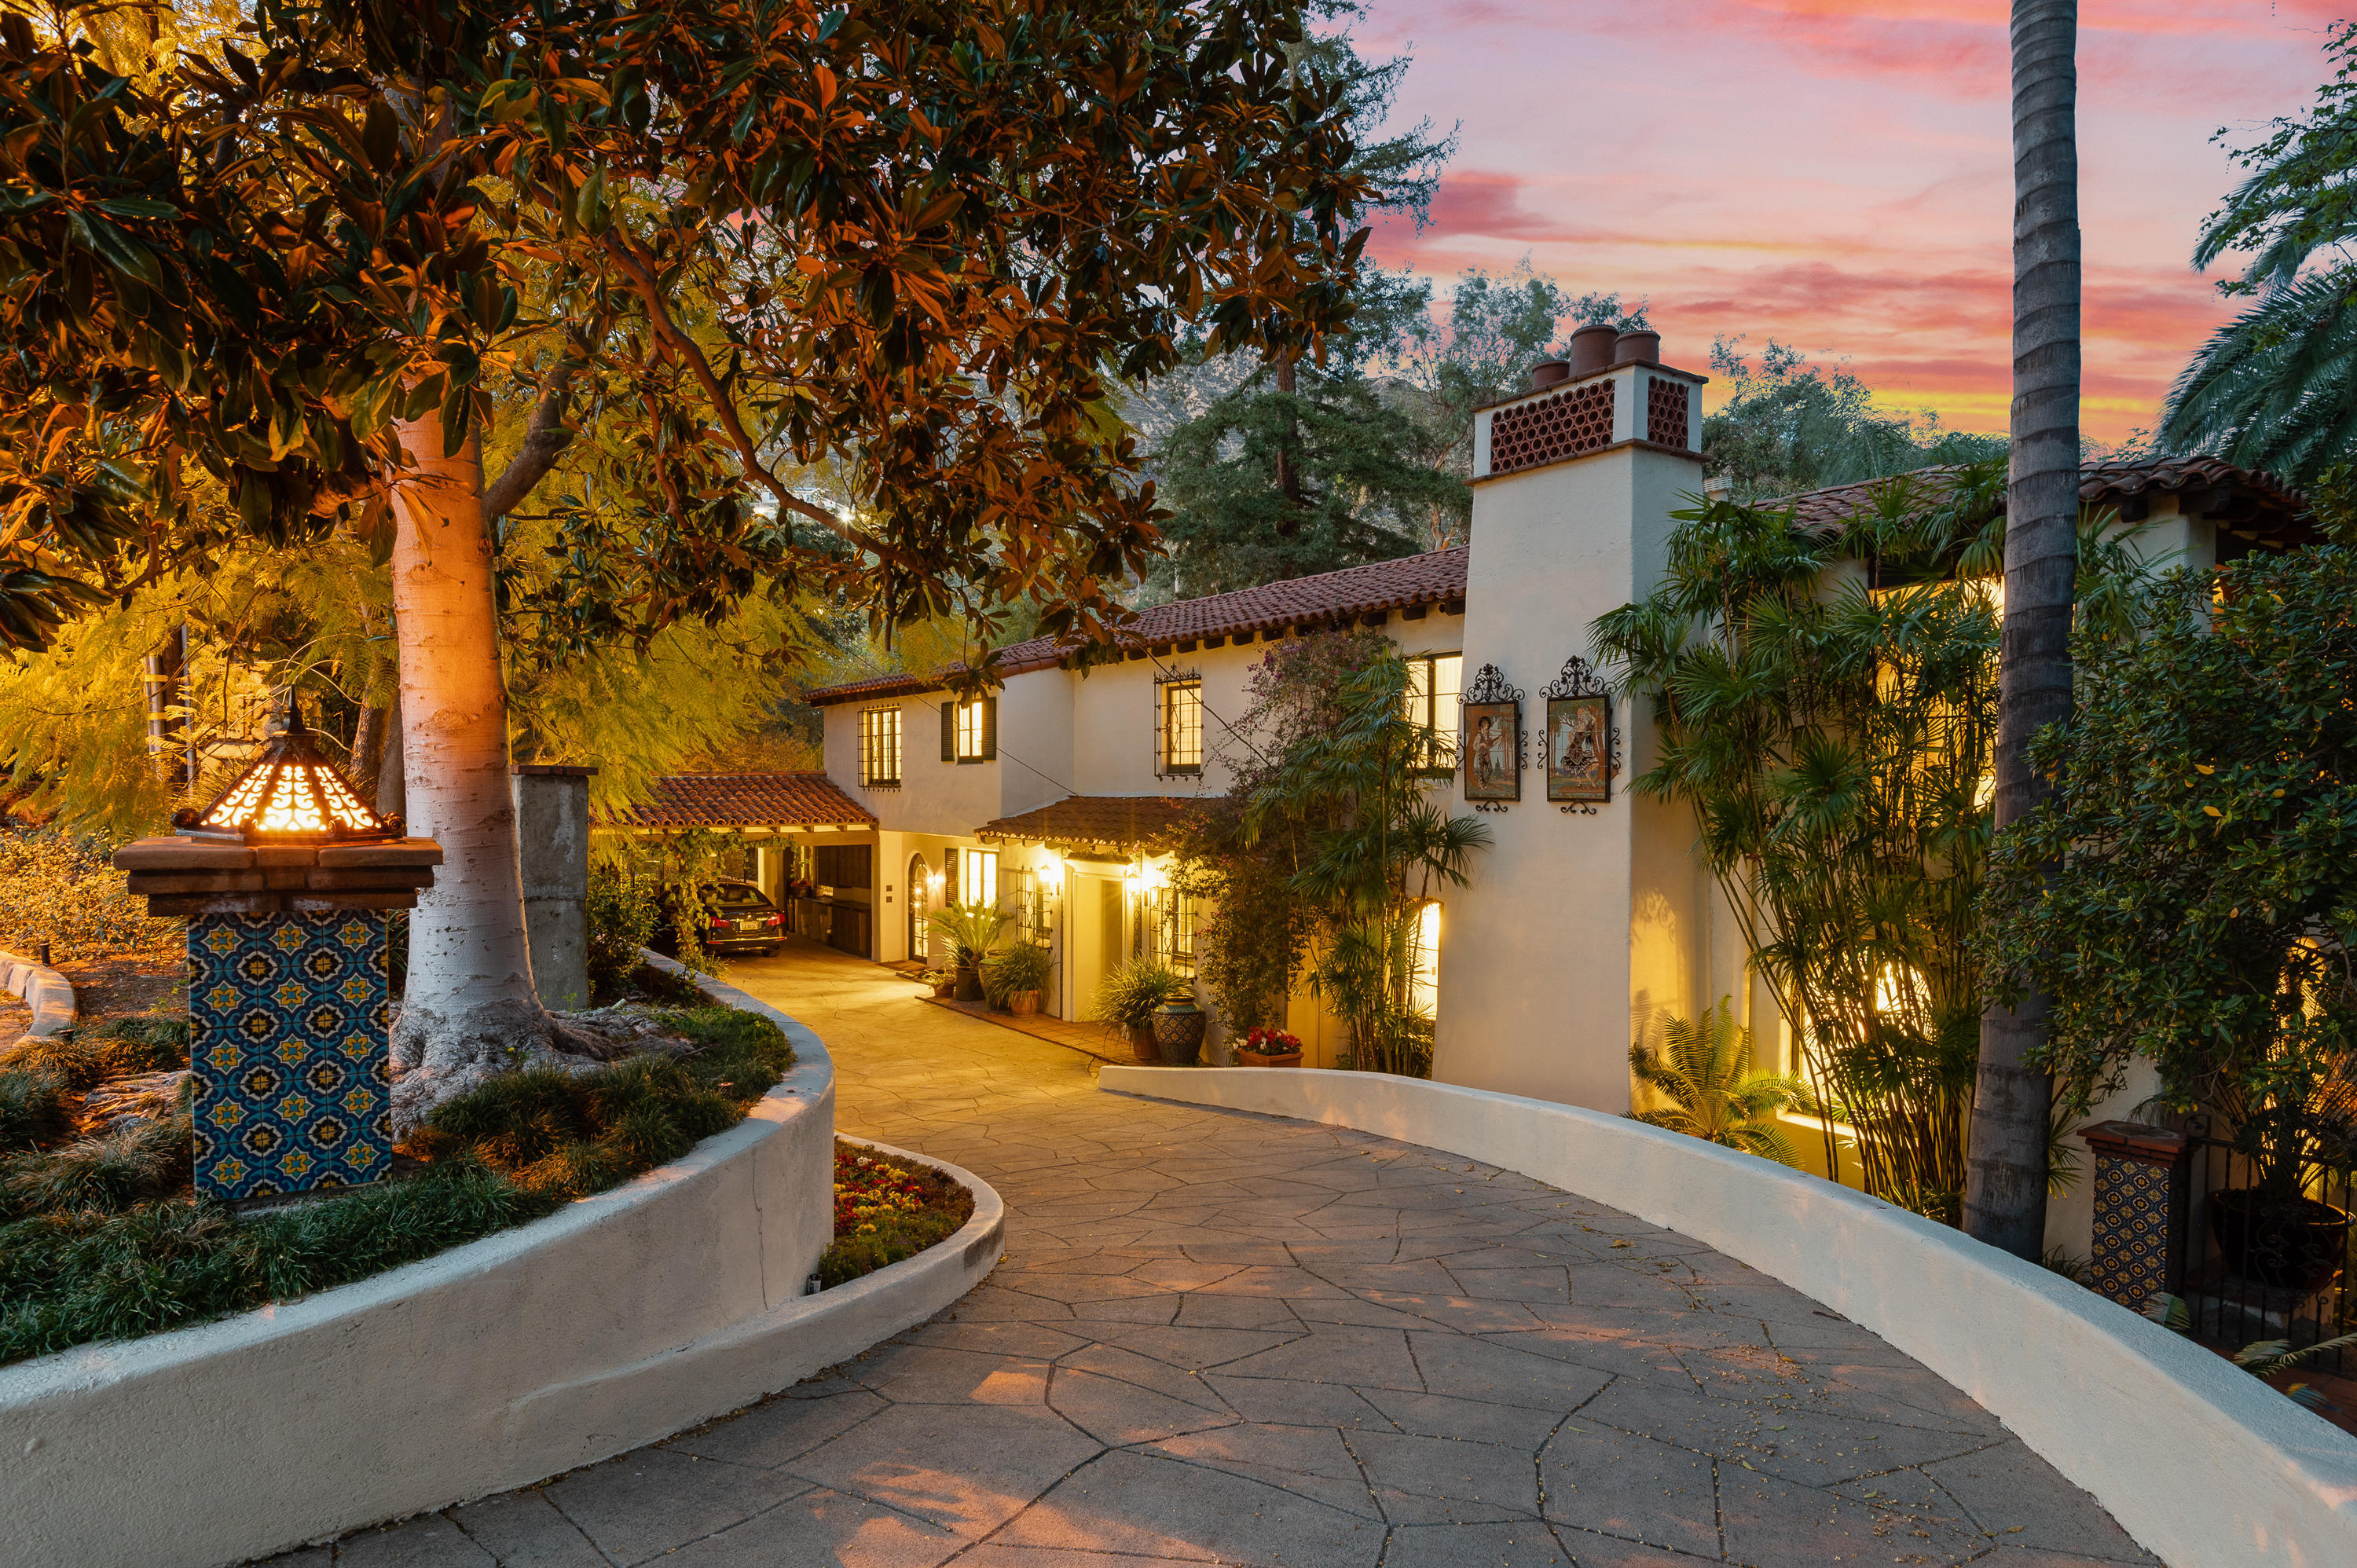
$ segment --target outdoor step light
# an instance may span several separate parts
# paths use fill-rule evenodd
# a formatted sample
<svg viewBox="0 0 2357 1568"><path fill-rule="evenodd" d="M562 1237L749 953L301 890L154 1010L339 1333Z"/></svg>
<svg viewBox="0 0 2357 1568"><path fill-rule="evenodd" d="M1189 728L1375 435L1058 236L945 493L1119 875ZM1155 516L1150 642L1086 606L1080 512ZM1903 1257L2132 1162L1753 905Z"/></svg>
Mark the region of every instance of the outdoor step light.
<svg viewBox="0 0 2357 1568"><path fill-rule="evenodd" d="M286 726L209 808L176 812L174 835L136 840L113 856L154 916L187 918L196 1192L232 1201L366 1185L391 1174L388 954L389 910L413 908L443 857L438 843L407 836L401 818L382 818L364 804L294 711Z"/></svg>

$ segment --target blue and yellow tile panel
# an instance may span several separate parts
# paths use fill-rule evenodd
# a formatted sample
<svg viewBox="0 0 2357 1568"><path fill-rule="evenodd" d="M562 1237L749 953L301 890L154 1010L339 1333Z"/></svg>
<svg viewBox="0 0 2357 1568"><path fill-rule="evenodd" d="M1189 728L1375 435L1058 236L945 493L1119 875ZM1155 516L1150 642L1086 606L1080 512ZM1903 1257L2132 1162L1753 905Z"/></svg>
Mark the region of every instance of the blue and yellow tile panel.
<svg viewBox="0 0 2357 1568"><path fill-rule="evenodd" d="M387 919L382 912L338 911L326 913L216 914L191 916L188 931L197 1190L202 1196L235 1199L374 1182L390 1173Z"/></svg>

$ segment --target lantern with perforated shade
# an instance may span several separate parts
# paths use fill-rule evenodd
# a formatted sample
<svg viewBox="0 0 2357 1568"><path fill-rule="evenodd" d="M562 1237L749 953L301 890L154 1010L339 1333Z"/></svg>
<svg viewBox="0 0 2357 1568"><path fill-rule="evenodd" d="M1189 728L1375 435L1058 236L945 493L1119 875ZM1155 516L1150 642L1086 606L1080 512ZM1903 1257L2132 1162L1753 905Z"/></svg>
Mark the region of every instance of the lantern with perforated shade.
<svg viewBox="0 0 2357 1568"><path fill-rule="evenodd" d="M286 727L211 805L178 813L174 836L139 840L114 856L154 915L187 917L196 1187L199 1195L233 1201L371 1184L390 1173L388 910L413 908L443 856L433 840L406 838L399 818L381 818L361 800L294 712Z"/></svg>
<svg viewBox="0 0 2357 1568"><path fill-rule="evenodd" d="M362 801L302 722L299 708L290 707L288 726L266 744L261 756L204 810L184 809L173 818L176 830L185 836L249 843L347 843L401 839L404 832L401 818L381 818Z"/></svg>

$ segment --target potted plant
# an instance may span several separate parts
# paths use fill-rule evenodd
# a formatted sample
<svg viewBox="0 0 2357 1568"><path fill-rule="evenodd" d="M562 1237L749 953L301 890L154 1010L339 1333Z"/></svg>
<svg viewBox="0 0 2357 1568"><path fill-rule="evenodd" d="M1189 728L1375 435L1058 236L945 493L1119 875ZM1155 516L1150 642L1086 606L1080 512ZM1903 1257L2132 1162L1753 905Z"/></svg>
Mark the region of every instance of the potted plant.
<svg viewBox="0 0 2357 1568"><path fill-rule="evenodd" d="M1100 986L1095 1001L1095 1012L1107 1027L1125 1036L1134 1061L1155 1065L1162 1059L1155 1034L1155 1014L1170 1001L1192 998L1190 983L1167 965L1147 958L1124 964L1111 972Z"/></svg>
<svg viewBox="0 0 2357 1568"><path fill-rule="evenodd" d="M921 972L917 977L919 983L929 988L932 996L937 999L950 999L955 992L957 978L956 971L952 968L930 968Z"/></svg>
<svg viewBox="0 0 2357 1568"><path fill-rule="evenodd" d="M1041 993L1053 973L1051 950L1044 944L1027 940L1009 944L995 950L984 961L981 979L988 1000L1021 1018L1037 1014Z"/></svg>
<svg viewBox="0 0 2357 1568"><path fill-rule="evenodd" d="M1284 1030L1265 1026L1251 1028L1234 1048L1239 1064L1245 1067L1265 1068L1298 1067L1303 1048L1297 1037Z"/></svg>
<svg viewBox="0 0 2357 1568"><path fill-rule="evenodd" d="M2228 1272L2247 1281L2304 1295L2322 1290L2341 1273L2348 1255L2350 1215L2308 1195L2309 1177L2319 1170L2347 1170L2357 1165L2357 1057L2329 1041L2317 1041L2297 1028L2280 1028L2262 1049L2229 1053L2212 1060L2198 1099L2231 1126L2231 1144L2247 1161L2248 1185L2210 1193L2206 1220Z"/></svg>
<svg viewBox="0 0 2357 1568"><path fill-rule="evenodd" d="M1167 1066L1196 1066L1208 1022L1207 1016L1192 998L1190 985L1189 993L1161 1004L1153 1015L1152 1027L1161 1062Z"/></svg>
<svg viewBox="0 0 2357 1568"><path fill-rule="evenodd" d="M987 903L976 903L949 906L927 915L928 927L950 945L954 960L957 1001L977 1001L985 996L980 970L985 960L996 946L1012 916Z"/></svg>

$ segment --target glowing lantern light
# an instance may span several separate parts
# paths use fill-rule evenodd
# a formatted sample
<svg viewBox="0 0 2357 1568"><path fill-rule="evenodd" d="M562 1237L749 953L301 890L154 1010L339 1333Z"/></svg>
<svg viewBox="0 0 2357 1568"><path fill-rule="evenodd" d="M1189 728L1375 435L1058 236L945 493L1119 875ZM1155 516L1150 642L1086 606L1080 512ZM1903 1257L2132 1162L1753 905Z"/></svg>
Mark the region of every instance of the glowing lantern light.
<svg viewBox="0 0 2357 1568"><path fill-rule="evenodd" d="M210 806L201 811L184 809L174 816L174 827L181 836L239 842L339 843L396 840L404 838L405 827L400 817L382 818L361 800L300 719L299 709L290 708L288 727L267 743L262 754Z"/></svg>

